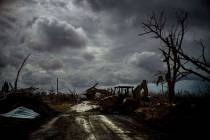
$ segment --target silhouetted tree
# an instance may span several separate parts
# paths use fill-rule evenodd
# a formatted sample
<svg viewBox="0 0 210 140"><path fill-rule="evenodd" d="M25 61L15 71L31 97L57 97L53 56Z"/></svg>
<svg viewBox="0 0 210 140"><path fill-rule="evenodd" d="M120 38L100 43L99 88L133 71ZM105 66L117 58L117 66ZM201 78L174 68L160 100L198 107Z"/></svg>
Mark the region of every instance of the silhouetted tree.
<svg viewBox="0 0 210 140"><path fill-rule="evenodd" d="M9 85L7 81L5 81L2 87L2 92L3 92L7 93L9 90Z"/></svg>
<svg viewBox="0 0 210 140"><path fill-rule="evenodd" d="M11 91L15 89L14 88L12 84L11 83L10 81L9 84L9 85L11 89Z"/></svg>
<svg viewBox="0 0 210 140"><path fill-rule="evenodd" d="M161 88L162 91L162 95L164 92L164 87L163 89L164 83L164 79L162 75L160 75L159 74L158 79L156 82L157 87L160 83L161 85L162 90Z"/></svg>
<svg viewBox="0 0 210 140"><path fill-rule="evenodd" d="M59 82L57 77L56 89L56 91L57 95L59 91L58 90L58 84L59 86L58 82Z"/></svg>
<svg viewBox="0 0 210 140"><path fill-rule="evenodd" d="M205 81L207 81L210 85L210 66L206 59L205 52L206 52L205 49L206 48L202 40L200 40L199 43L201 47L202 52L200 56L199 57L195 57L187 55L183 50L179 50L175 49L175 50L180 56L182 60L182 63L179 65L181 66L183 70L188 71L186 72L191 73L201 78ZM189 64L190 62L190 65L195 67L194 69L190 67L188 67L190 66L185 64Z"/></svg>
<svg viewBox="0 0 210 140"><path fill-rule="evenodd" d="M186 12L177 12L176 15L176 24L170 26L166 25L167 21L167 19L163 12L159 13L161 14L156 14L154 13L150 16L148 18L145 22L142 23L144 31L143 33L139 34L140 36L150 34L152 34L154 38L159 39L163 43L161 47L159 48L164 58L163 62L165 62L167 66L167 71L165 74L165 78L167 82L168 88L168 93L169 101L172 102L175 92L175 84L177 80L179 80L185 76L189 74L190 73L182 69L180 53L178 53L182 51L182 47L183 41L186 31L188 24L187 25L188 13Z"/></svg>

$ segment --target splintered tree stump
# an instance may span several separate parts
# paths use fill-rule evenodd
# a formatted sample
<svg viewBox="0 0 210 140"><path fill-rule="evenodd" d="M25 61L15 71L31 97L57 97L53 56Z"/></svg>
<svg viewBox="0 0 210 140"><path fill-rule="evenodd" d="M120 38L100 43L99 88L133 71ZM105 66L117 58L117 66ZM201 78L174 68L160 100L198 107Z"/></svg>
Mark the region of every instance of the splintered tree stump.
<svg viewBox="0 0 210 140"><path fill-rule="evenodd" d="M144 90L143 95L143 99L146 99L148 96L148 92L147 81L145 80L143 80L142 85L142 89Z"/></svg>

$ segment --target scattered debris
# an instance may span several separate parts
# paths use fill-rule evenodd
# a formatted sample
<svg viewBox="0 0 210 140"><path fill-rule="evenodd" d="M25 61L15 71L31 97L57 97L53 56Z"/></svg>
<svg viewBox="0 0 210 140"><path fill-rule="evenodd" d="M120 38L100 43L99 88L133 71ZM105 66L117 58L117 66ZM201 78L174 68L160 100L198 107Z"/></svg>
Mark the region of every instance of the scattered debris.
<svg viewBox="0 0 210 140"><path fill-rule="evenodd" d="M85 94L83 95L86 95L87 99L92 100L93 100L97 97L96 96L98 92L100 94L100 98L99 96L98 99L106 97L112 95L113 93L105 89L100 89L95 87L99 84L97 82L95 85L87 89Z"/></svg>
<svg viewBox="0 0 210 140"><path fill-rule="evenodd" d="M81 112L85 112L90 110L98 108L98 106L96 105L91 104L89 101L85 101L81 103L73 106L71 108L72 111L75 111L79 113Z"/></svg>
<svg viewBox="0 0 210 140"><path fill-rule="evenodd" d="M22 106L19 107L9 112L4 114L0 114L1 116L8 117L18 118L27 119L33 119L37 118L40 114L36 112L35 112L32 110Z"/></svg>

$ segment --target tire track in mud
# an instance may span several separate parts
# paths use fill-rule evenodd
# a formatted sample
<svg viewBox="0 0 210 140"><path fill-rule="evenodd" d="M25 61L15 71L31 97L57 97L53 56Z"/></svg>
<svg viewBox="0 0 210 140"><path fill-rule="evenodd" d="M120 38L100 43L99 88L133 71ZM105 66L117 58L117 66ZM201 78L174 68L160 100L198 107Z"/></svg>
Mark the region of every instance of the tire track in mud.
<svg viewBox="0 0 210 140"><path fill-rule="evenodd" d="M77 106L74 106L75 110L70 110L63 114L56 117L43 126L38 130L36 132L32 133L30 139L33 140L44 140L48 139L59 140L144 140L148 139L148 135L146 135L140 130L144 130L143 129L140 124L137 124L136 122L129 118L125 116L117 115L105 115L100 113L96 111L92 111L88 110L82 111ZM86 108L91 109L95 109L95 107L88 107L88 103L84 103L78 105L80 106L84 106ZM86 104L87 106L83 105Z"/></svg>

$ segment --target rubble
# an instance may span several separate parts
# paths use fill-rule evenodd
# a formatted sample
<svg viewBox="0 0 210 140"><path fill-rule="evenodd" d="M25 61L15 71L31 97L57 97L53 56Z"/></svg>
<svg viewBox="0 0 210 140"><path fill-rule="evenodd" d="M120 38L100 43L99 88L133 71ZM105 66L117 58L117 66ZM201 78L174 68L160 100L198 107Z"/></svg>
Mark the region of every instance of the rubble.
<svg viewBox="0 0 210 140"><path fill-rule="evenodd" d="M0 116L7 117L17 118L26 119L34 119L38 117L39 115L40 117L40 114L32 110L22 106L18 107L8 112L9 113L0 114Z"/></svg>

